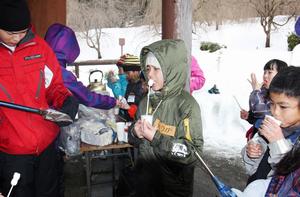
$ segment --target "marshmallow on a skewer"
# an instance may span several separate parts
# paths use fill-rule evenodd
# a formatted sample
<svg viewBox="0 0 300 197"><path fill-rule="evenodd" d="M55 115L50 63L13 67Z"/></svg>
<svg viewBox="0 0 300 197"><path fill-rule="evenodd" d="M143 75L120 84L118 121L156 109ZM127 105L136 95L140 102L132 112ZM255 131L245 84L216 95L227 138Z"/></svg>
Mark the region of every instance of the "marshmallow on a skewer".
<svg viewBox="0 0 300 197"><path fill-rule="evenodd" d="M7 197L10 197L10 195L12 191L13 187L17 185L18 181L20 178L20 173L16 172L14 172L13 177L11 181L11 186L9 191L7 195Z"/></svg>
<svg viewBox="0 0 300 197"><path fill-rule="evenodd" d="M147 116L149 113L149 100L150 92L150 88L153 86L154 82L152 79L149 79L148 82L148 87L149 91L148 89L147 99L146 114Z"/></svg>
<svg viewBox="0 0 300 197"><path fill-rule="evenodd" d="M152 87L154 83L155 82L151 79L149 79L148 84L149 87Z"/></svg>
<svg viewBox="0 0 300 197"><path fill-rule="evenodd" d="M18 181L20 178L20 173L16 172L14 172L13 179L11 180L11 184L12 186L16 186L18 182Z"/></svg>

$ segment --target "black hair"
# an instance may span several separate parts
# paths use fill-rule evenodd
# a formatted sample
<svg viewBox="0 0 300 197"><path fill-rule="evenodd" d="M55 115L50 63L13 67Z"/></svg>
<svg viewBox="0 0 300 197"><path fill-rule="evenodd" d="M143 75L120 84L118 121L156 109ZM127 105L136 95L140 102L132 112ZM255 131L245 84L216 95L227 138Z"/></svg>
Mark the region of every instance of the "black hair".
<svg viewBox="0 0 300 197"><path fill-rule="evenodd" d="M265 64L264 69L265 70L272 70L276 69L277 71L278 72L279 72L285 68L289 67L288 66L287 63L281 60L275 59L273 59L269 61Z"/></svg>
<svg viewBox="0 0 300 197"><path fill-rule="evenodd" d="M275 174L278 175L283 175L283 176L287 175L296 170L299 168L300 168L300 142L299 137L297 141L293 146L292 149L287 153L286 154L275 167L276 167Z"/></svg>
<svg viewBox="0 0 300 197"><path fill-rule="evenodd" d="M300 106L300 67L289 66L281 71L282 72L277 73L272 80L269 89L269 94L272 93L276 93L280 94L282 93L289 97L294 97L298 99L298 100Z"/></svg>

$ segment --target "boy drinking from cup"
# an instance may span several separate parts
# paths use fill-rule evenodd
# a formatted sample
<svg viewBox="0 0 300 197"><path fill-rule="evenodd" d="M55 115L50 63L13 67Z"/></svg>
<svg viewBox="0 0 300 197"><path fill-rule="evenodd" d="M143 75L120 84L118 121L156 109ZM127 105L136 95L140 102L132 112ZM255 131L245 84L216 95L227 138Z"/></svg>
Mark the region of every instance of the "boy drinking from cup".
<svg viewBox="0 0 300 197"><path fill-rule="evenodd" d="M265 149L254 149L251 145L251 141L247 144L242 152L246 168L251 176L248 181L248 183L258 179L265 179L273 174L273 166L279 162L280 160L293 146L300 134L300 72L300 68L294 67L291 66L283 70L274 77L269 88L269 97L271 105L270 106L271 112L274 118L280 121L280 124L270 117L266 116L263 121L259 129L259 134L267 141L261 141L260 145Z"/></svg>

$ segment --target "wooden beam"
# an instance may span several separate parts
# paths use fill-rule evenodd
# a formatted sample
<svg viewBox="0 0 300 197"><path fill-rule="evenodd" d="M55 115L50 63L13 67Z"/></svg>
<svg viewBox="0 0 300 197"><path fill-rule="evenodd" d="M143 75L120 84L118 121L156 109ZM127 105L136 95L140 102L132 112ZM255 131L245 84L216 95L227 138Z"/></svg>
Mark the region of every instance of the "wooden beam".
<svg viewBox="0 0 300 197"><path fill-rule="evenodd" d="M33 25L36 32L36 33L42 37L44 37L45 34L49 26L53 24L54 23L60 23L65 25L66 23L66 0L27 0L28 2L29 8L31 12L31 17L32 25Z"/></svg>
<svg viewBox="0 0 300 197"><path fill-rule="evenodd" d="M102 60L99 59L95 60L90 60L75 62L73 63L68 65L68 66L72 66L77 65L81 66L96 65L105 65L116 64L118 60L116 59L110 59Z"/></svg>
<svg viewBox="0 0 300 197"><path fill-rule="evenodd" d="M79 68L80 66L84 66L101 65L107 65L116 64L118 60L117 59L113 59L101 60L97 59L99 60L91 60L76 62L73 63L68 65L69 66L75 66L75 73L77 77L78 79L79 77Z"/></svg>

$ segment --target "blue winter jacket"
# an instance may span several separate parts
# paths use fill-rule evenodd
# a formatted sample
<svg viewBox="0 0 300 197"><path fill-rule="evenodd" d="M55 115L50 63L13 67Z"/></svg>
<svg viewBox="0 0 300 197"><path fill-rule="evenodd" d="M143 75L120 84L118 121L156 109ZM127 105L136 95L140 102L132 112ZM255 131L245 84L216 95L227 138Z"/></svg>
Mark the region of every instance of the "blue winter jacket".
<svg viewBox="0 0 300 197"><path fill-rule="evenodd" d="M119 98L119 96L125 97L126 89L126 88L128 84L128 82L126 78L126 74L119 74L119 79L115 82L111 82L109 79L107 84L110 89L111 87L111 89L113 93L115 98Z"/></svg>

